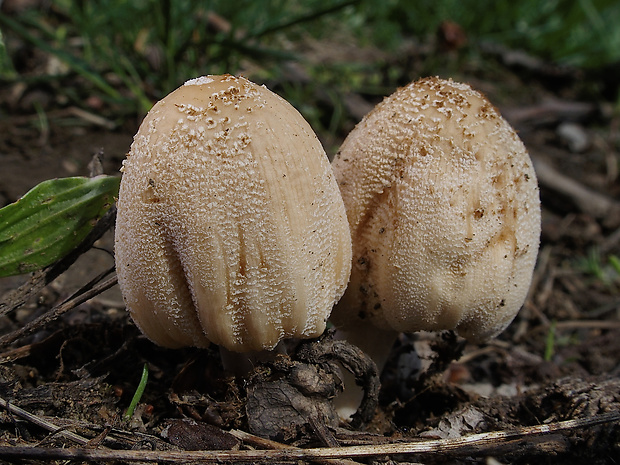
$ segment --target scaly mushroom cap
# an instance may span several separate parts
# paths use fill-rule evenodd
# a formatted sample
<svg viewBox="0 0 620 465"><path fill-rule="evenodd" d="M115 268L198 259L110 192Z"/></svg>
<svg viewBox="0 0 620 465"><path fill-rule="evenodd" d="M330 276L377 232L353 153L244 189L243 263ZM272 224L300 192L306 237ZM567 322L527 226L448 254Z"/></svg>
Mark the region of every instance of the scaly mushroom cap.
<svg viewBox="0 0 620 465"><path fill-rule="evenodd" d="M345 209L326 155L307 121L287 102L267 89L244 79L227 75L202 77L189 81L156 104L141 124L124 164L118 203L115 245L118 280L127 306L136 324L153 341L166 347L207 346L210 341L237 352L271 349L284 337L315 337L322 333L332 307L344 291L350 273L351 245Z"/></svg>
<svg viewBox="0 0 620 465"><path fill-rule="evenodd" d="M537 182L530 158L515 132L484 96L465 85L436 78L428 78L408 85L387 98L365 117L348 136L334 160L333 166L347 210L353 244L353 267L351 281L346 294L333 312L334 323L346 327L361 321L369 321L382 328L403 331L455 329L469 340L482 341L497 335L511 322L522 305L527 294L538 250L541 218Z"/></svg>

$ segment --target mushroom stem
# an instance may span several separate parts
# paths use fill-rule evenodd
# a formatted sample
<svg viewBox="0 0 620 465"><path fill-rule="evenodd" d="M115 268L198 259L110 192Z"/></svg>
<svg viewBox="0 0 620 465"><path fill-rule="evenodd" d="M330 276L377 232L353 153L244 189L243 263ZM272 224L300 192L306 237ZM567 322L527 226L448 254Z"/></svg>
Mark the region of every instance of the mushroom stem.
<svg viewBox="0 0 620 465"><path fill-rule="evenodd" d="M384 330L376 327L369 323L361 322L353 327L349 327L346 329L337 329L333 339L341 340L345 340L356 346L364 352L374 361L377 366L377 373L380 375L389 357L392 348L398 337L399 332L394 330ZM363 398L363 392L361 387L356 384L355 376L347 370L343 370L343 392L334 399L334 404L337 412L343 420L348 420L357 410Z"/></svg>
<svg viewBox="0 0 620 465"><path fill-rule="evenodd" d="M255 351L239 353L231 351L222 346L219 346L220 357L225 371L232 373L235 377L245 377L259 364L270 362L275 360L278 355L287 353L285 344L281 341L274 349L270 350Z"/></svg>

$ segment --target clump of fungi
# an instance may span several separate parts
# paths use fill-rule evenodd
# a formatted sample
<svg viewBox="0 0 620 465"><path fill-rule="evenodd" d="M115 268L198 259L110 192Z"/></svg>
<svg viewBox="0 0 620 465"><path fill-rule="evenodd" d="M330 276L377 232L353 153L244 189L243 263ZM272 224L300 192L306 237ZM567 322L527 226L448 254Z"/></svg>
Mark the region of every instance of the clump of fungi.
<svg viewBox="0 0 620 465"><path fill-rule="evenodd" d="M137 325L152 341L167 347L220 345L226 353L272 351L286 338L314 338L323 333L330 311L338 338L349 340L370 355L381 369L398 332L453 329L470 341L481 342L498 335L513 319L526 298L537 254L540 229L540 208L536 178L528 155L517 135L486 98L466 85L436 78L423 79L398 90L369 113L347 137L333 163L333 170L311 127L291 105L273 93L244 79L226 75L202 77L188 82L156 104L141 125L123 167L116 231L117 274L127 307ZM346 396L339 398L345 418L356 408Z"/></svg>

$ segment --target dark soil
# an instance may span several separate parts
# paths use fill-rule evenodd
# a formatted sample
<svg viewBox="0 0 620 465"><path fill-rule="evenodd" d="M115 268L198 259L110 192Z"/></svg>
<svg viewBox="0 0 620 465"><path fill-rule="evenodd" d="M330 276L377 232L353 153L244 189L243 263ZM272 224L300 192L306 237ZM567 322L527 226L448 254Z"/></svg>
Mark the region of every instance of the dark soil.
<svg viewBox="0 0 620 465"><path fill-rule="evenodd" d="M488 57L492 71L470 67L459 77L485 92L519 131L539 170L543 208L543 231L539 259L529 298L513 324L495 340L483 346L466 345L452 334L403 335L395 346L383 377L376 415L366 424L353 428L345 423L322 424L313 414L338 385L332 358L295 355L258 367L248 380L236 379L223 370L217 350L166 350L153 345L140 334L126 315L118 289L113 288L10 343L0 346L0 397L35 417L26 417L6 409L0 410L0 457L20 462L19 447L34 446L52 451L75 447L97 450L151 450L166 451L220 449L276 448L275 444L224 433L232 429L267 434L277 441L301 447L329 447L417 440L446 439L446 450L409 455L379 455L372 460L389 463L426 463L607 464L620 463L620 421L616 414L597 426L579 423L545 435L524 433L509 440L484 441L451 450L449 440L467 435L587 419L620 411L620 276L608 257L620 254L619 118L603 92L591 92L591 87L607 82L576 71L514 68L503 65L501 55ZM88 174L87 166L93 154L103 149L106 174L116 174L139 122L134 121L112 131L72 117L52 117L46 131L36 128L37 118L17 101L0 118L0 204L10 203L45 178ZM55 307L88 281L114 264L109 231L75 265L21 306L0 318L0 335L8 335ZM275 396L272 391L302 393L296 419L280 431L263 431L256 423L256 403ZM144 364L148 365L149 381L136 411L130 421L122 419L136 389ZM0 290L5 293L28 281L28 276L0 280ZM83 445L61 434L71 430L91 443ZM60 428L60 433L35 423L36 417ZM326 384L319 389L307 379L314 373ZM344 134L322 136L336 147ZM50 463L49 457L37 456L26 463ZM299 369L306 381L299 382Z"/></svg>

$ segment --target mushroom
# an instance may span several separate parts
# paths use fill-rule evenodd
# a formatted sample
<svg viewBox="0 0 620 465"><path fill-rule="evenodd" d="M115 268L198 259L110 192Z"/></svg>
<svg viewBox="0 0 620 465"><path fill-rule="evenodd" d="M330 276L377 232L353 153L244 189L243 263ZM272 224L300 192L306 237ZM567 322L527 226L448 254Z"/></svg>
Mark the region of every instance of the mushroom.
<svg viewBox="0 0 620 465"><path fill-rule="evenodd" d="M468 340L478 343L495 337L510 324L526 298L538 250L541 222L538 186L530 158L516 133L484 96L467 85L437 78L425 78L398 90L373 109L349 134L333 162L333 167L346 207L353 245L353 269L347 291L331 314L340 335L372 355L381 369L399 332L454 330Z"/></svg>
<svg viewBox="0 0 620 465"><path fill-rule="evenodd" d="M349 277L351 264L351 245L346 212L328 160L313 130L292 105L263 86L257 85L244 78L227 75L192 79L154 105L141 124L122 169L115 237L116 271L126 306L138 328L153 342L171 349L186 346L206 347L211 342L233 352L270 351L284 338L311 338L322 334L334 303L342 296Z"/></svg>

